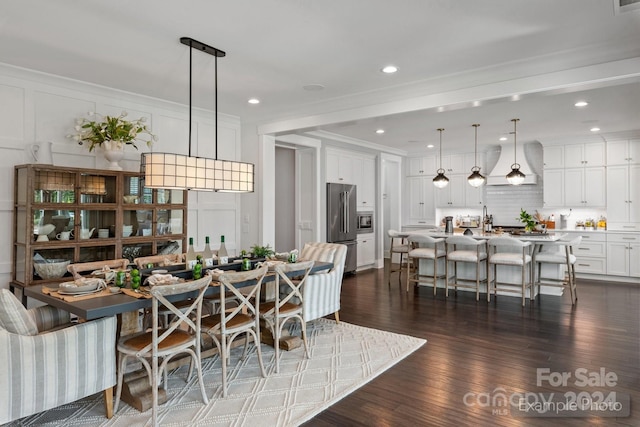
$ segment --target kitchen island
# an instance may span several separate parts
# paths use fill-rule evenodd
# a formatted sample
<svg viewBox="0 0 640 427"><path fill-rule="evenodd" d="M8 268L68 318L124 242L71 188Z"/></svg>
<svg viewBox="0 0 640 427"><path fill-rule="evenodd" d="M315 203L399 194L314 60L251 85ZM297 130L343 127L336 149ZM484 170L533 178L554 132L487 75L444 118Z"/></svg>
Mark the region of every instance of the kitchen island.
<svg viewBox="0 0 640 427"><path fill-rule="evenodd" d="M511 235L514 238L532 243L532 252L538 250L545 243L551 243L563 238L567 233L524 233ZM497 265L497 273L498 282L512 284L520 287L521 279L521 269L517 266ZM402 237L418 234L428 235L434 238L446 238L457 235L463 235L462 231L457 230L452 233L446 233L441 230L426 229L401 232ZM560 279L564 277L566 267L550 264L542 264L542 277ZM458 278L464 280L475 280L475 265L470 263L458 263ZM511 236L507 233L486 233L478 229L470 229L473 234L469 236L475 239L488 240L494 237ZM433 275L433 263L429 260L419 260L419 271L421 275ZM555 286L547 286L543 284L540 289L540 294L562 296L563 288ZM438 272L445 272L445 260L441 258L438 262ZM444 279L438 279L437 284L438 288L445 288ZM486 284L481 284L481 293L486 293ZM498 291L498 295L515 296L512 294ZM481 280L485 279L485 270L481 268ZM536 296L539 289L536 286L534 291ZM460 288L459 291L471 291L468 289Z"/></svg>

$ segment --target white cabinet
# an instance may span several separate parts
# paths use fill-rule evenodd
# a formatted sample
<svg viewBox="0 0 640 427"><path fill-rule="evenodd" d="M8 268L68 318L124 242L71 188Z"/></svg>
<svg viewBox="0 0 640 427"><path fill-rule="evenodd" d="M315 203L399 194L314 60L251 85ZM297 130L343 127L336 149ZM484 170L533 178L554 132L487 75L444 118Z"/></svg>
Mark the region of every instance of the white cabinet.
<svg viewBox="0 0 640 427"><path fill-rule="evenodd" d="M375 163L375 157L357 153L331 149L327 149L326 154L326 182L352 184L357 186L357 208L360 210L371 210L375 209L375 184L376 180Z"/></svg>
<svg viewBox="0 0 640 427"><path fill-rule="evenodd" d="M603 207L606 205L605 186L605 167L589 167L587 168L572 168L564 170L564 206L571 207ZM545 188L548 183L545 182Z"/></svg>
<svg viewBox="0 0 640 427"><path fill-rule="evenodd" d="M449 176L451 174L458 174L465 173L465 154L451 154L449 155L442 156L442 167L445 171L445 175ZM434 176L436 175L434 172Z"/></svg>
<svg viewBox="0 0 640 427"><path fill-rule="evenodd" d="M574 248L574 254L576 258L575 268L577 273L596 274L604 275L607 271L606 262L607 261L606 234L600 231L590 232L583 232L573 231L568 233L568 238L572 238L581 235L582 239L581 244Z"/></svg>
<svg viewBox="0 0 640 427"><path fill-rule="evenodd" d="M412 225L420 225L435 224L434 192L435 188L430 177L421 177L410 177L406 178L407 188L407 224Z"/></svg>
<svg viewBox="0 0 640 427"><path fill-rule="evenodd" d="M357 267L369 266L375 264L375 233L359 234L357 240Z"/></svg>
<svg viewBox="0 0 640 427"><path fill-rule="evenodd" d="M466 207L465 194L465 185L469 186L464 175L448 175L449 183L445 188L435 188L436 202L437 207Z"/></svg>
<svg viewBox="0 0 640 427"><path fill-rule="evenodd" d="M564 145L564 168L585 167L605 166L605 142L600 142L598 143L574 144Z"/></svg>
<svg viewBox="0 0 640 427"><path fill-rule="evenodd" d="M640 262L637 261L640 259L640 234L634 233L607 233L607 274L611 275L635 277L640 277Z"/></svg>
<svg viewBox="0 0 640 427"><path fill-rule="evenodd" d="M640 164L640 139L633 140L611 141L607 142L607 165L617 165Z"/></svg>
<svg viewBox="0 0 640 427"><path fill-rule="evenodd" d="M640 231L640 165L629 165L607 166L607 226L609 230L632 231Z"/></svg>
<svg viewBox="0 0 640 427"><path fill-rule="evenodd" d="M543 150L544 165L544 169L564 168L564 146L545 146Z"/></svg>
<svg viewBox="0 0 640 427"><path fill-rule="evenodd" d="M423 157L409 157L407 163L407 176L435 176L438 168L436 158L433 156L427 156Z"/></svg>
<svg viewBox="0 0 640 427"><path fill-rule="evenodd" d="M471 186L467 183L465 186L465 203L467 207L472 207L481 208L484 204L484 200L483 196L484 192L484 186L476 187Z"/></svg>
<svg viewBox="0 0 640 427"><path fill-rule="evenodd" d="M354 160L354 174L357 187L357 208L361 210L375 209L375 175L375 159L373 158L364 157L364 158Z"/></svg>
<svg viewBox="0 0 640 427"><path fill-rule="evenodd" d="M564 169L547 169L545 168L543 172L543 178L544 184L543 197L544 207L562 207L565 205L564 194L564 177L565 173ZM546 155L546 147L545 149L545 157Z"/></svg>

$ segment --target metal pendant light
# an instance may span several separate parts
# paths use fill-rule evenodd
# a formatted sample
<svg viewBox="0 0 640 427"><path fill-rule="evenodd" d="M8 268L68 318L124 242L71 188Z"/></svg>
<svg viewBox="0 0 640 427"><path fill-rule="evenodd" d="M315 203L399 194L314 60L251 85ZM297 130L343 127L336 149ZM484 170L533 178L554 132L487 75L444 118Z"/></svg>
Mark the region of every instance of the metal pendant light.
<svg viewBox="0 0 640 427"><path fill-rule="evenodd" d="M474 153L475 151L474 165L471 170L471 174L468 178L468 183L474 187L478 187L482 186L485 182L485 177L479 173L481 168L477 166L477 128L481 125L477 124L472 125L475 129L475 148Z"/></svg>
<svg viewBox="0 0 640 427"><path fill-rule="evenodd" d="M450 180L444 175L445 170L442 167L442 131L444 131L444 128L440 128L436 130L438 130L440 134L440 154L439 152L440 160L440 166L437 172L437 176L433 178L433 184L438 188L443 188L447 186Z"/></svg>
<svg viewBox="0 0 640 427"><path fill-rule="evenodd" d="M517 163L517 149L516 145L517 137L517 122L520 120L516 118L511 120L514 124L514 129L513 133L514 137L514 162L511 166L512 170L506 176L507 181L512 185L519 185L523 183L525 179L525 174L520 171L520 164Z"/></svg>
<svg viewBox="0 0 640 427"><path fill-rule="evenodd" d="M188 37L181 37L180 42L190 47L189 66L189 140L188 155L154 152L141 154L141 173L146 188L156 188L245 193L254 191L254 165L250 163L222 160L218 160L218 124L217 117L218 113L217 98L217 58L226 56L225 52ZM215 115L215 155L214 159L191 156L192 110L192 53L194 48L215 57L215 97L214 101Z"/></svg>

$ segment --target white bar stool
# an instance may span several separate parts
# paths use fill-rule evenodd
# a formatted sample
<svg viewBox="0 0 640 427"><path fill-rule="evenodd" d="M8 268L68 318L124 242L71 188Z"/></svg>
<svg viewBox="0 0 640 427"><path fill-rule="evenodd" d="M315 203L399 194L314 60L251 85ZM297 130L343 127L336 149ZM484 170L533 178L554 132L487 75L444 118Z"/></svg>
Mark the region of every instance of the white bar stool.
<svg viewBox="0 0 640 427"><path fill-rule="evenodd" d="M442 274L438 275L438 260L446 258L446 251L444 246L445 238L435 238L425 235L415 234L408 237L410 248L408 253L407 270L407 293L409 290L409 286L412 282L419 286L420 283L433 284L433 294L436 295L437 287L437 279L446 277ZM433 275L428 275L420 274L419 269L419 259L431 260L433 263ZM412 267L414 271L413 276L411 272Z"/></svg>
<svg viewBox="0 0 640 427"><path fill-rule="evenodd" d="M569 240L559 240L541 245L540 251L533 254L534 276L535 280L536 276L535 270L537 270L537 279L532 284L538 286L538 294L540 294L540 288L543 283L546 286L569 287L572 305L576 303L577 299L577 292L575 276L575 269L576 257L573 253L573 247L581 245L582 235ZM566 270L561 279L553 278L546 278L542 277L542 266L544 263L558 265L566 265Z"/></svg>
<svg viewBox="0 0 640 427"><path fill-rule="evenodd" d="M454 287L456 294L458 287L476 290L476 300L479 301L480 287L480 283L487 283L487 301L491 300L488 283L488 277L487 246L485 240L477 240L468 236L453 236L446 239L446 262L445 273L446 279L445 296L448 297L449 286ZM458 262L475 264L475 279L462 279L458 277ZM484 263L485 277L481 280L480 269L482 263ZM453 277L449 273L449 265L451 261L453 264Z"/></svg>
<svg viewBox="0 0 640 427"><path fill-rule="evenodd" d="M409 250L409 245L406 240L397 230L388 230L388 235L390 239L390 248L389 252L390 256L388 285L390 286L391 278L391 274L395 272L399 272L399 281L401 284L401 276L403 268L403 263L404 257L408 254ZM399 267L396 269L393 268L393 260L394 254L400 254Z"/></svg>
<svg viewBox="0 0 640 427"><path fill-rule="evenodd" d="M488 280L489 294L492 286L496 298L499 285L501 291L508 292L521 292L522 306L525 307L526 289L530 288L530 298L532 304L534 297L534 289L532 285L532 258L528 251L532 242L524 242L512 237L493 237L487 242L488 248L488 259L489 265L494 267L489 272L493 271L493 278L489 275ZM497 265L512 266L519 266L521 269L521 290L515 290L513 287L517 285L497 281ZM527 268L530 270L527 275ZM517 252L513 252L514 248Z"/></svg>

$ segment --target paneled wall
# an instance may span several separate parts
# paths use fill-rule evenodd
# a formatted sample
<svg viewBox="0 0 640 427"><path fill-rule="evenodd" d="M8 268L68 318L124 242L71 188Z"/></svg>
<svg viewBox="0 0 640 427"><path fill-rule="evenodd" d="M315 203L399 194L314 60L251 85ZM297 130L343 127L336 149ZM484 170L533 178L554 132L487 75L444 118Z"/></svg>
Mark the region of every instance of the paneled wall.
<svg viewBox="0 0 640 427"><path fill-rule="evenodd" d="M188 134L189 130L188 106L58 77L0 64L0 236L4 236L0 244L0 287L8 288L11 272L13 181L13 165L36 162L29 147L36 142L52 142L53 165L92 168L104 168L107 164L100 151L89 152L86 146L80 146L66 135L73 133L74 120L92 111L107 115L119 114L123 110L128 112L130 118L146 117L153 133L159 137L152 151L187 153L189 148ZM205 235L211 236L212 247L217 247L222 233L226 238L226 245L232 254L240 249L240 196L234 194L191 192L189 196L188 235L194 237L195 248L203 248ZM214 112L193 109L191 154L206 157L214 157ZM231 160L241 160L240 120L236 117L218 114L218 157ZM143 144L138 144L139 152L128 146L122 165L126 170L139 171L139 154L150 149Z"/></svg>

